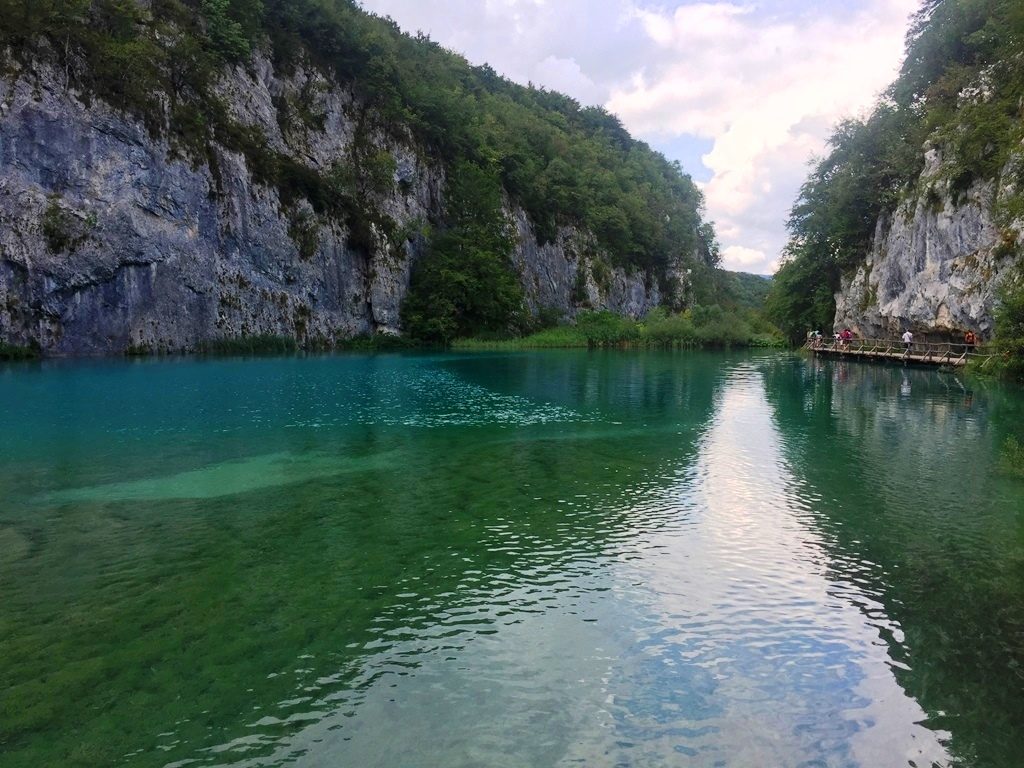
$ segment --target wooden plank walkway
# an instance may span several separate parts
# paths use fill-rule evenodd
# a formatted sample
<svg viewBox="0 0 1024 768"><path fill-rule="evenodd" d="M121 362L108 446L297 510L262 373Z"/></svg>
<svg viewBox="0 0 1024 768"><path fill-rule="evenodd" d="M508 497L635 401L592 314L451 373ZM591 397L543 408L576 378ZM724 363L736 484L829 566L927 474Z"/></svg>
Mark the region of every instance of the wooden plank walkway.
<svg viewBox="0 0 1024 768"><path fill-rule="evenodd" d="M853 358L887 360L906 363L910 362L928 365L960 367L965 365L970 360L978 359L987 361L996 355L979 352L976 346L962 343L944 342L937 343L927 342L913 342L908 349L900 339L854 339L846 343L832 339L822 339L817 342L808 342L806 347L816 355L827 357Z"/></svg>

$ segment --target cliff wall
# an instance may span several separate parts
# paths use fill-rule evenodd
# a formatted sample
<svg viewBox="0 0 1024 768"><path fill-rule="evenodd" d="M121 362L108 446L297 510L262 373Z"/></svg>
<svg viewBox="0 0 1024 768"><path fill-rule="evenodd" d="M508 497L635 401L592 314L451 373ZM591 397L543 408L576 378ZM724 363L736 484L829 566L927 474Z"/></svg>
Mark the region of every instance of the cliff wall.
<svg viewBox="0 0 1024 768"><path fill-rule="evenodd" d="M836 298L835 329L849 328L862 337L883 338L900 335L905 329L938 338L950 336L959 337L969 329L986 339L992 336L993 314L1000 279L1014 263L1015 246L1024 245L1021 222L1001 222L997 204L1014 189L999 181L978 182L957 196L943 177L942 154L933 149L926 154L926 165L917 189L922 190L903 202L895 211L882 215L877 224L873 244L862 266L844 280ZM1012 177L1010 168L1002 176Z"/></svg>
<svg viewBox="0 0 1024 768"><path fill-rule="evenodd" d="M445 169L410 138L396 141L394 133L366 128L366 109L348 89L309 65L279 74L267 58L258 57L223 74L218 93L237 124L257 130L272 149L324 174L370 148L391 157L392 177L381 189L362 191L367 203L394 226L373 225L358 238L345 223L317 213L306 199L283 199L278 187L260 183L248 157L214 143L201 161L148 129L142 122L72 89L58 68L22 65L0 78L0 342L34 346L51 355L116 354L127 350L188 351L209 340L266 334L292 336L301 342L323 344L360 334L400 332L399 310L416 260L424 252L430 227L442 225ZM541 246L525 213L511 204L507 213L518 237L514 257L531 311L549 308L569 317L585 306L639 316L663 301L659 286L643 275L609 268L587 233L563 227L552 242Z"/></svg>

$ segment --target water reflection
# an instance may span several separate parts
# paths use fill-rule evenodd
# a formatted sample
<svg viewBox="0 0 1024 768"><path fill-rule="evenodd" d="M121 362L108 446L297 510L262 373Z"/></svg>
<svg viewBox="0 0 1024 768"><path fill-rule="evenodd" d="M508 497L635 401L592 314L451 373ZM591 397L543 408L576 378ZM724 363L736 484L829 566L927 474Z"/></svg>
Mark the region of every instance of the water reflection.
<svg viewBox="0 0 1024 768"><path fill-rule="evenodd" d="M814 502L787 469L756 365L741 365L716 382L713 413L695 449L670 474L665 467L653 479L632 478L633 493L621 499L600 499L608 506L601 520L586 521L608 528L599 550L585 555L566 551L566 539L524 537L522 520L499 519L477 545L524 559L526 567L468 569L459 583L464 602L442 609L432 597L424 607L423 625L410 626L403 605L378 617L381 639L365 647L374 652L346 685L345 708L329 707L271 754L271 762L297 757L305 764L387 764L416 753L450 765L598 764L667 765L683 755L694 765L945 765L944 733L920 725L927 715L898 685L885 639L901 635L862 573L873 565L847 561L837 579L823 539L810 520ZM594 498L579 493L576 501L558 500L567 516L594 514ZM667 412L666 400L626 386L627 400ZM397 731L381 742L380 722L394 722ZM583 377L596 400L595 372Z"/></svg>
<svg viewBox="0 0 1024 768"><path fill-rule="evenodd" d="M665 555L642 560L620 578L643 589L629 589L631 605L647 608L635 618L636 649L613 677L620 748L611 764L668 765L672 754L686 755L688 765L842 765L881 766L946 764L943 736L920 725L926 714L898 685L883 638L899 633L854 562L836 579L827 546L813 522L814 496L789 472L756 364L735 366L716 397L716 406L694 467L674 485L664 502L691 511L677 531L640 534L648 549L659 543ZM588 765L601 762L590 754Z"/></svg>
<svg viewBox="0 0 1024 768"><path fill-rule="evenodd" d="M873 564L862 575L901 632L885 635L900 684L927 710L929 726L952 732L951 750L966 765L1015 765L1024 749L1017 723L1024 707L1024 633L1024 487L1000 467L999 456L1007 422L1018 427L1019 403L997 390L976 391L958 376L929 370L808 361L775 361L762 367L787 460L816 499L813 524L821 531L836 576L849 572L852 563Z"/></svg>
<svg viewBox="0 0 1024 768"><path fill-rule="evenodd" d="M552 353L548 354L348 358L60 368L56 377L0 379L0 417L15 430L0 452L0 543L4 544L0 676L7 697L3 764L162 765L771 765L888 766L946 764L946 739L961 757L987 734L988 694L1009 718L1022 707L1004 679L942 669L943 653L995 668L1013 658L1007 640L995 654L982 629L1012 629L1016 614L999 608L1020 557L1008 512L1021 488L991 469L997 408L951 381L916 371L878 376L850 366L823 367L787 358L709 355ZM948 462L972 449L985 502L935 503L956 487L946 466L933 467L934 446L953 444ZM1011 728L977 764L1001 765L1016 737ZM941 616L941 605L967 594L978 608ZM971 712L943 692L971 685ZM965 617L974 629L943 639ZM70 426L61 405L83 418ZM916 498L941 508L919 512Z"/></svg>

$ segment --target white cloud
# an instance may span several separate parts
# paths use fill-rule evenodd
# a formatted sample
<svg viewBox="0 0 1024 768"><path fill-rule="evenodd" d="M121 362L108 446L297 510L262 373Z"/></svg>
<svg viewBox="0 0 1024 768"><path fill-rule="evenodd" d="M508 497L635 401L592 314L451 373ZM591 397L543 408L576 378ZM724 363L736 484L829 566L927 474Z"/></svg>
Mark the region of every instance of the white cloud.
<svg viewBox="0 0 1024 768"><path fill-rule="evenodd" d="M608 105L631 128L644 136L692 135L713 138L714 146L702 159L713 175L704 187L709 216L717 222L728 266L766 270L773 266L786 238L784 227L787 211L805 174L807 158L823 151L830 126L844 115L862 112L897 73L908 16L917 5L917 0L869 0L851 15L822 12L797 21L753 12L752 7L726 3L702 3L680 6L671 11L636 11L657 50L653 57L667 63L658 74L643 76L614 89ZM766 256L754 263L751 254L761 250ZM744 259L730 262L729 253L742 254Z"/></svg>
<svg viewBox="0 0 1024 768"><path fill-rule="evenodd" d="M495 70L520 83L534 82L553 89L557 84L567 88L570 95L586 103L601 104L608 98L612 86L622 75L640 69L648 44L646 34L633 16L630 0L363 0L362 4L368 11L393 17L406 32L426 32L436 41L463 54L474 64L489 63ZM564 82L565 71L577 66L582 76L577 82Z"/></svg>
<svg viewBox="0 0 1024 768"><path fill-rule="evenodd" d="M768 255L763 251L736 245L723 247L722 254L723 265L728 269L738 271L755 271L760 274L770 272L777 268L778 259Z"/></svg>
<svg viewBox="0 0 1024 768"><path fill-rule="evenodd" d="M533 69L534 75L533 79L550 89L570 94L583 103L588 104L600 103L604 96L604 90L585 74L579 64L573 59L562 58L552 55L539 62Z"/></svg>
<svg viewBox="0 0 1024 768"><path fill-rule="evenodd" d="M704 185L709 218L715 221L727 267L762 272L773 270L786 239L785 219L813 154L822 152L833 124L843 116L863 112L897 72L908 16L918 5L918 0L796 0L665 2L655 6L631 0L363 0L368 10L392 15L408 31L422 30L477 63L486 61L509 78L564 91L585 103L605 103L636 135L657 145L675 144L686 139L712 141L712 149L701 157L712 176Z"/></svg>

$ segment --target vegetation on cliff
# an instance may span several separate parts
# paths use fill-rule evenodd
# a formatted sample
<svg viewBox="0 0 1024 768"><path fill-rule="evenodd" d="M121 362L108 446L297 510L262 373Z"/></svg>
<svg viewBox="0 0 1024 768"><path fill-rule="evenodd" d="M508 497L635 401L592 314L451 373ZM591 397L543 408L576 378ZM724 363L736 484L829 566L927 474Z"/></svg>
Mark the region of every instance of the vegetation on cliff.
<svg viewBox="0 0 1024 768"><path fill-rule="evenodd" d="M1024 164L1014 157L1024 136L1022 109L1024 94L1024 5L1017 0L926 0L915 16L908 35L906 57L899 77L886 91L867 118L843 121L831 136L829 153L814 166L790 214L790 242L768 303L769 312L792 340L800 339L808 328L830 328L835 311L834 295L844 274L856 269L870 247L878 219L910 196L936 196L936 184L943 184L956 199L976 181L1000 178L1010 191L1002 196L996 218L1004 225L1024 215ZM940 177L932 180L932 189L918 189L926 142L940 150L944 159ZM1007 238L1007 248L1013 248L1013 238Z"/></svg>
<svg viewBox="0 0 1024 768"><path fill-rule="evenodd" d="M997 355L987 373L994 373L1004 377L1018 381L1024 381L1024 263L1019 265L1008 275L1000 287L999 300L995 313L996 334L992 347Z"/></svg>
<svg viewBox="0 0 1024 768"><path fill-rule="evenodd" d="M711 283L702 290L709 291L717 300L713 303L696 303L682 311L675 312L663 307L656 308L638 320L605 311L582 311L571 324L560 318L542 315L521 328L531 332L513 339L502 333L476 333L473 337L456 340L454 346L461 349L522 349L545 348L644 347L675 348L781 347L787 344L779 330L763 315L764 298L770 289L772 279L752 274L714 271Z"/></svg>
<svg viewBox="0 0 1024 768"><path fill-rule="evenodd" d="M478 333L503 334L518 332L528 325L523 310L523 291L510 262L514 242L502 208L501 190L496 179L472 163L461 163L451 169L446 197L447 227L432 238L431 247L414 273L409 292L402 308L402 326L406 333L417 339L444 343Z"/></svg>
<svg viewBox="0 0 1024 768"><path fill-rule="evenodd" d="M369 138L383 133L413 144L431 160L456 173L450 191L457 197L464 182L486 187L489 202L499 193L525 209L542 243L554 237L560 225L573 225L593 234L597 248L612 265L653 275L670 293L666 272L682 263L696 270L704 284L717 256L712 228L701 220L702 195L682 168L629 136L619 121L599 107L584 107L565 95L511 83L486 66L476 67L425 37L404 35L393 21L368 14L350 0L36 0L0 0L0 49L24 61L50 59L79 91L140 117L154 135L165 136L176 150L196 161L216 165L215 143L245 154L258 181L277 187L285 206L307 199L317 214L346 223L354 246L370 249L378 232L400 241L396 226L373 202L373 194L393 186L394 164ZM272 149L259 130L237 124L217 94L216 83L228 65L246 66L255 51L270 56L280 72L311 63L354 92L360 106L355 145L348 160L332 168L315 167L304 159ZM405 314L414 328L431 339L465 334L470 328L517 327L519 311L503 237L469 247L467 237L478 232L449 204L447 221L431 222L438 233ZM307 104L277 105L284 119L317 123ZM312 247L300 220L292 229L301 253ZM491 293L485 307L476 302L481 292ZM426 298L441 298L435 314Z"/></svg>

